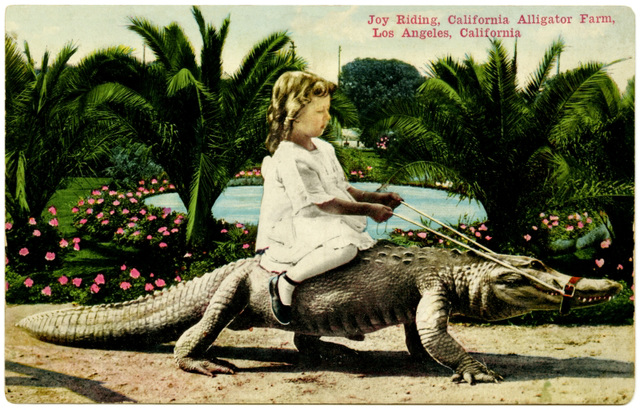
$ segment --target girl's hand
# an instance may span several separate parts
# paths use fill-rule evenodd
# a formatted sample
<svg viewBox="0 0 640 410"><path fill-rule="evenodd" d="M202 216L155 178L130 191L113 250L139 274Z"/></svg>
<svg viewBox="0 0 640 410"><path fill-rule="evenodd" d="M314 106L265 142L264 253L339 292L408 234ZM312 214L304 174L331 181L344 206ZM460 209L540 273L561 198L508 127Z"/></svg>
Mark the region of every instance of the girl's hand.
<svg viewBox="0 0 640 410"><path fill-rule="evenodd" d="M387 221L393 214L393 209L387 206L379 204L369 204L370 206L367 216L371 217L375 222L380 223Z"/></svg>
<svg viewBox="0 0 640 410"><path fill-rule="evenodd" d="M402 196L401 198L397 193L392 192L388 193L383 193L380 199L380 203L394 209L400 205L403 200Z"/></svg>

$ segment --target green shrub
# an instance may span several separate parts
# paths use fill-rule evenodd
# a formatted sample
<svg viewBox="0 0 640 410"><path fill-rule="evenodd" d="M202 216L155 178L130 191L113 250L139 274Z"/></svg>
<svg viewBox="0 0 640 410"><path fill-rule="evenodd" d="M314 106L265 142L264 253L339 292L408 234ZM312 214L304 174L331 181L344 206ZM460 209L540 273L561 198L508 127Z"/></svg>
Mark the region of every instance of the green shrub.
<svg viewBox="0 0 640 410"><path fill-rule="evenodd" d="M51 303L74 302L82 304L110 303L134 299L140 296L201 275L231 261L252 256L255 245L256 227L221 221L211 220L207 232L208 237L203 247L192 249L187 247L184 232L186 224L186 215L163 208L144 205L144 199L149 196L174 190L170 182L154 180L141 181L137 189L129 191L118 191L108 184L93 190L72 207L73 224L77 232L76 242L69 240L70 247L76 246L78 252L67 258L56 258L56 265L45 269L11 262L13 255L7 254L6 297L7 303ZM47 241L59 246L58 236ZM13 248L19 249L16 240ZM8 228L7 233L15 234ZM81 239L82 251L79 245Z"/></svg>

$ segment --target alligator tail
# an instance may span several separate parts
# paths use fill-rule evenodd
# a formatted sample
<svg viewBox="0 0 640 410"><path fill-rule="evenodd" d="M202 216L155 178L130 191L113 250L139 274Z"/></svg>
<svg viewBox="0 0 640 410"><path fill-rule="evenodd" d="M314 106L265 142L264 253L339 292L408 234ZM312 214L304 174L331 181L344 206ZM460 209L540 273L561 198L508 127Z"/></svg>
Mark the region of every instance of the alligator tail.
<svg viewBox="0 0 640 410"><path fill-rule="evenodd" d="M37 339L56 344L83 347L114 349L126 349L143 347L175 340L186 330L199 321L207 307L211 298L224 278L241 265L245 263L251 263L250 258L226 265L200 277L131 301L119 303L76 307L41 313L27 317L19 322L17 326L24 329Z"/></svg>

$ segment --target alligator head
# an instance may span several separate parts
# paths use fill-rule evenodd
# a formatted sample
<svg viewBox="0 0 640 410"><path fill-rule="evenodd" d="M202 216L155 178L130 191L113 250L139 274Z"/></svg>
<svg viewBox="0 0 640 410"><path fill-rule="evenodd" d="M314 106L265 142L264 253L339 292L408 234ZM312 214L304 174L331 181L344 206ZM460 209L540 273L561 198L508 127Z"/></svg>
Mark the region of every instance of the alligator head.
<svg viewBox="0 0 640 410"><path fill-rule="evenodd" d="M499 265L489 270L485 279L486 290L494 295L496 302L504 306L493 310L491 320L498 320L520 315L535 310L561 310L566 314L569 308L581 308L588 307L609 301L622 290L622 286L616 282L606 279L576 278L561 273L549 267L537 259L524 256L496 255L497 258L516 268L512 269Z"/></svg>

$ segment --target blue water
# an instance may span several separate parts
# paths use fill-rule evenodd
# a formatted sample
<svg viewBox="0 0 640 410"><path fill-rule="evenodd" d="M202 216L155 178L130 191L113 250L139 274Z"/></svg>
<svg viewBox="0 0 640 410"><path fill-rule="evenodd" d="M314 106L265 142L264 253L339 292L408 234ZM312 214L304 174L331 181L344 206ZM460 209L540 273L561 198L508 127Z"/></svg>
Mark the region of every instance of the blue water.
<svg viewBox="0 0 640 410"><path fill-rule="evenodd" d="M397 192L410 205L447 224L456 225L460 222L468 223L486 220L486 213L482 205L474 201L460 201L458 197L449 197L445 191L426 188L390 185L386 191ZM257 224L259 219L259 212L263 186L233 186L226 189L218 199L211 210L216 219L223 219L229 222L238 222L250 224ZM369 219L367 230L370 235L376 239L386 238L396 227L404 230L419 229L414 225L394 216L384 223L378 224ZM168 193L146 198L145 203L156 206L170 208L175 211L186 213L186 209L177 193ZM397 214L420 223L420 216L408 208L402 205L395 210ZM351 183L355 188L368 191L375 191L380 185L375 183ZM437 229L439 225L432 223L430 227Z"/></svg>

